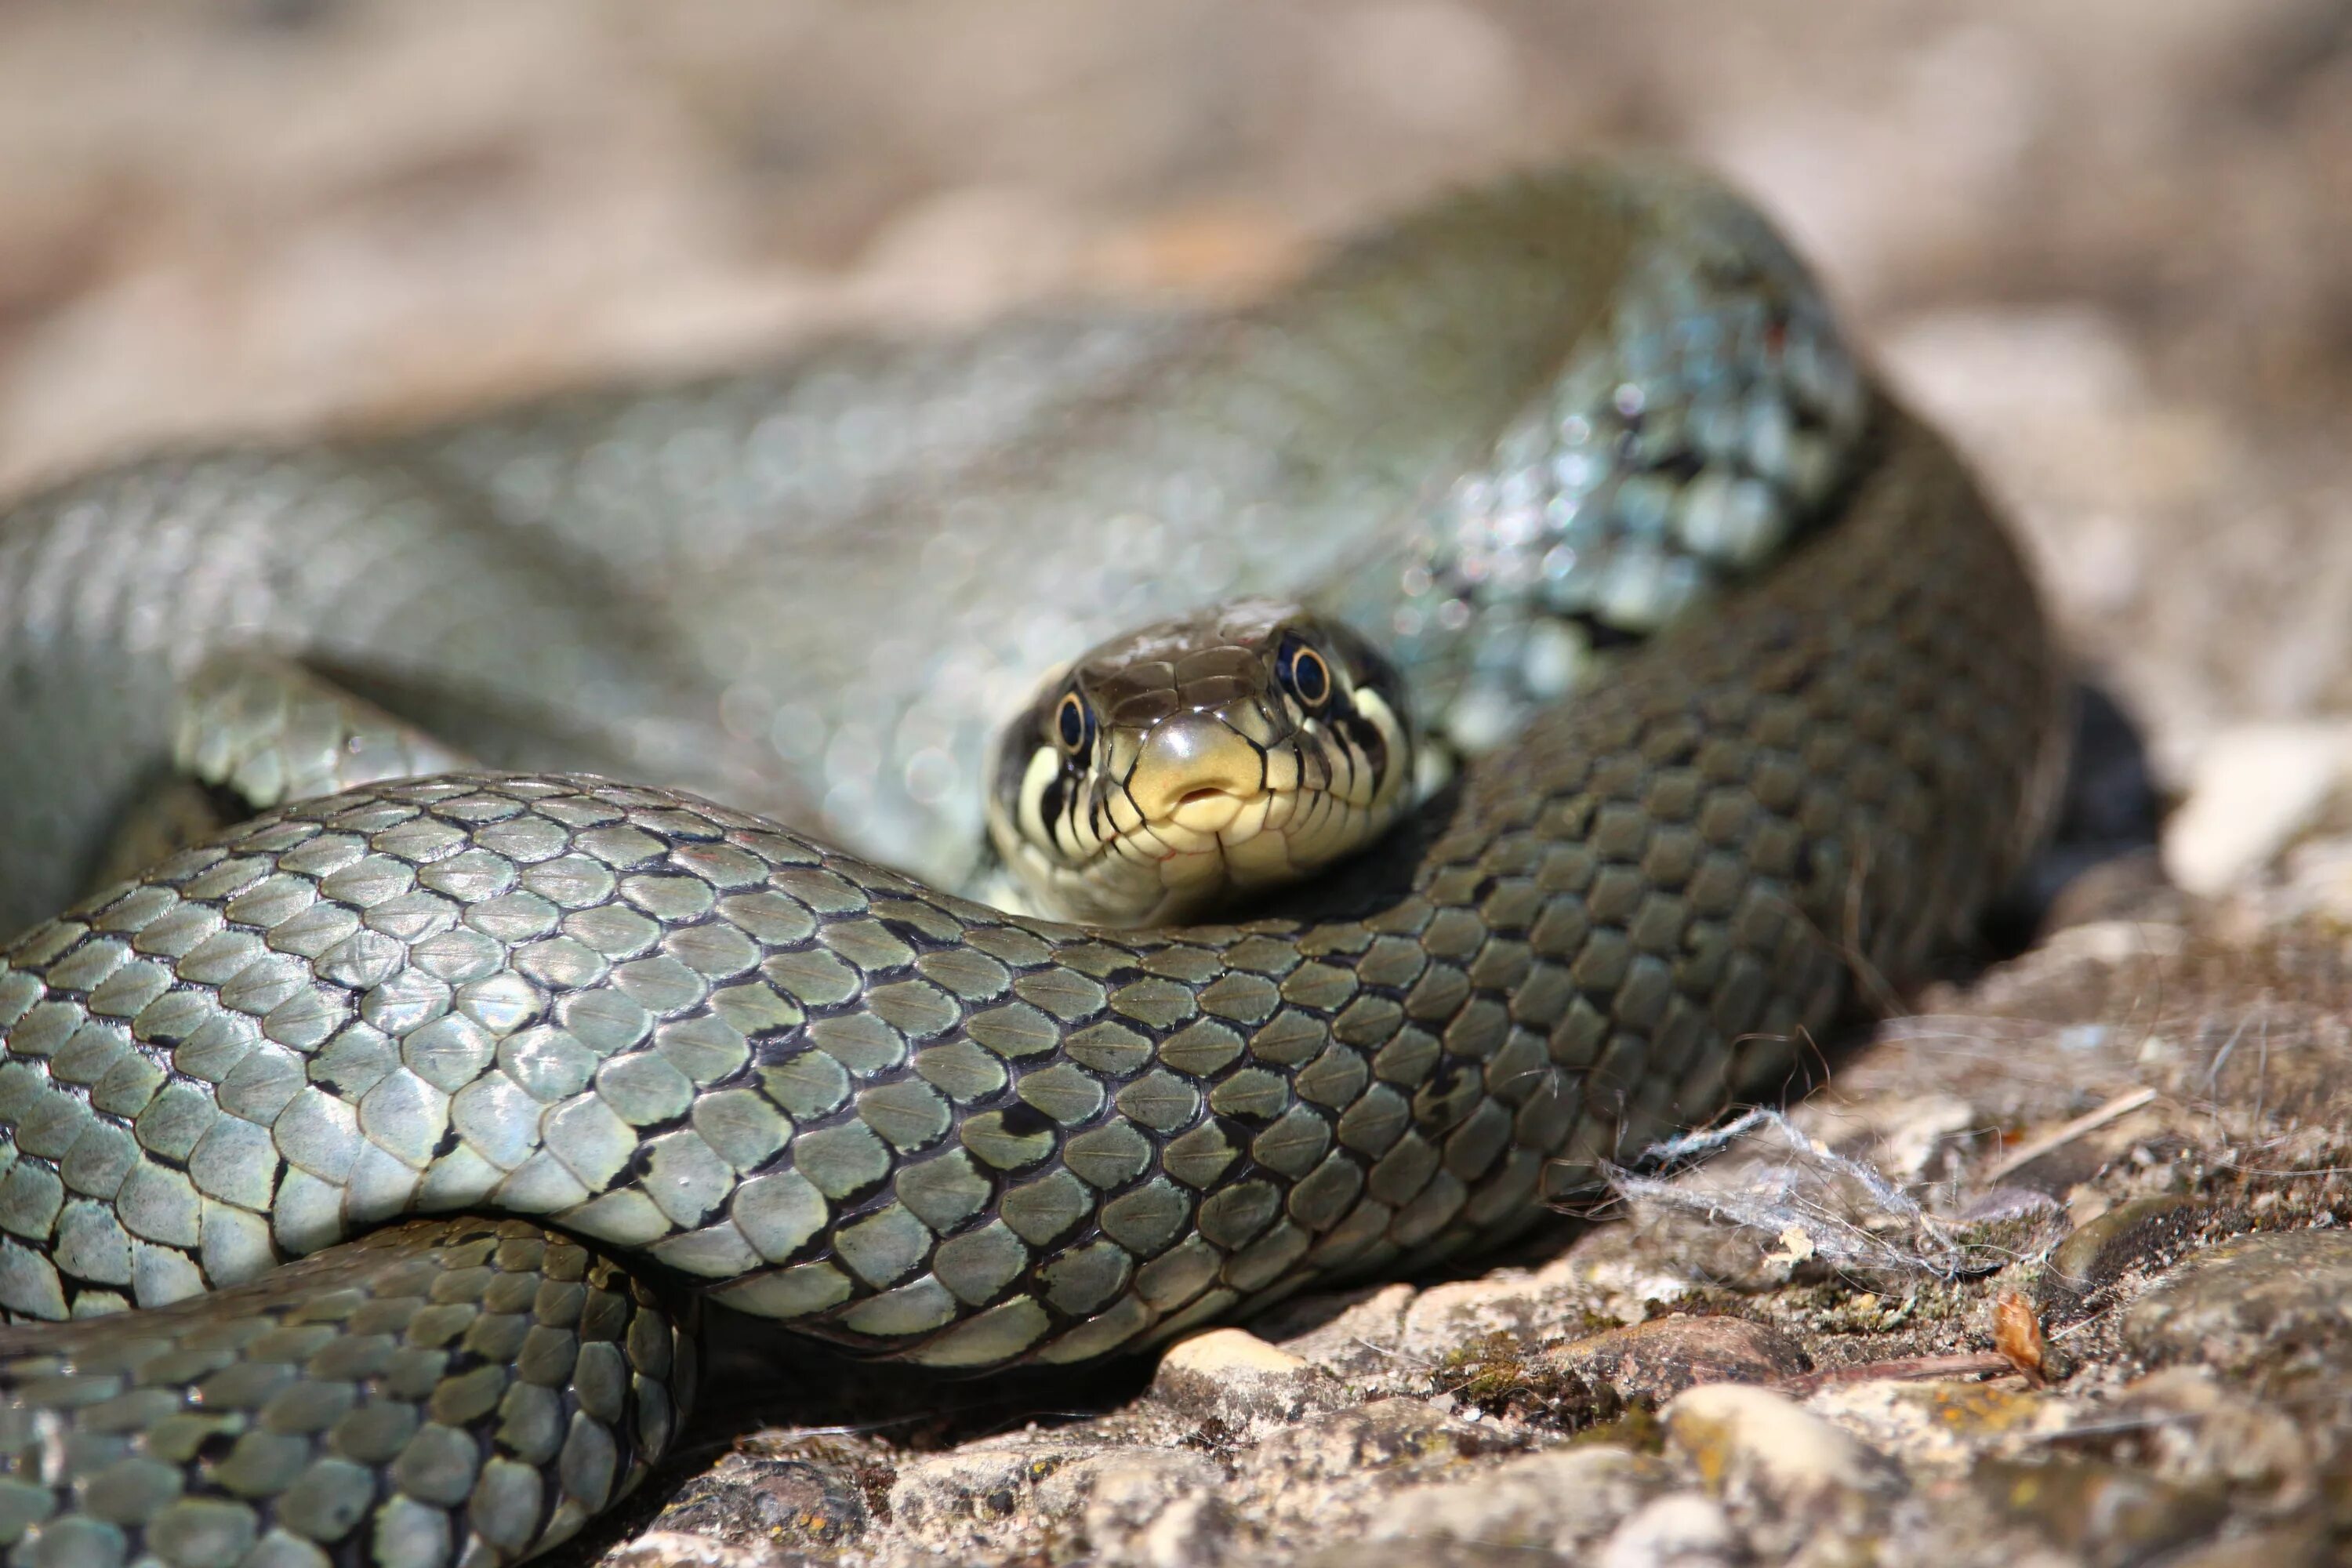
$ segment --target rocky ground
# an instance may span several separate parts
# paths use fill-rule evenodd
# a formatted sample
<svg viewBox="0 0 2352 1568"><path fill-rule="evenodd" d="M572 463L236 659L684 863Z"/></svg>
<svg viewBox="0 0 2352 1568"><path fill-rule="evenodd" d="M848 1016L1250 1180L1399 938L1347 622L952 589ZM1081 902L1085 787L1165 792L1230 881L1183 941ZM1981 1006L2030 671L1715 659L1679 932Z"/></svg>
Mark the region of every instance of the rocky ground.
<svg viewBox="0 0 2352 1568"><path fill-rule="evenodd" d="M815 1361L781 1373L742 1345L660 1484L573 1560L755 1568L794 1562L1192 1564L1975 1563L2289 1567L2341 1559L2352 1535L2352 7L2338 0L1756 0L1620 6L1604 0L1181 0L587 5L563 0L226 0L172 7L86 3L0 11L0 484L155 441L411 421L548 386L760 359L822 323L951 321L1071 290L1227 297L1265 286L1347 225L1455 178L1604 140L1663 142L1731 170L1789 222L1890 374L1960 438L2020 521L2087 676L2128 712L2171 816L2147 844L2127 745L2089 793L2110 858L2066 886L2021 954L1921 996L1838 1055L1831 1087L1690 1169L1651 1176L1483 1274L1307 1300L1140 1364L1048 1382L936 1384Z"/></svg>

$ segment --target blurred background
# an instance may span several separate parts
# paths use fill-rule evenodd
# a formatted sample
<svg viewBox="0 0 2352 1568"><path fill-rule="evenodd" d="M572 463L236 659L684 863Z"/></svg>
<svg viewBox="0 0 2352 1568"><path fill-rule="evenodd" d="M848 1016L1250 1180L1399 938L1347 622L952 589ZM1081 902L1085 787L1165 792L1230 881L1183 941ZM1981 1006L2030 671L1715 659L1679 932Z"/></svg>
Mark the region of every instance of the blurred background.
<svg viewBox="0 0 2352 1568"><path fill-rule="evenodd" d="M1116 0L866 1L192 0L181 5L17 0L0 6L0 490L156 443L415 423L539 390L761 361L820 326L946 323L1073 291L1230 299L1270 287L1348 227L1453 182L1604 142L1665 144L1728 171L1774 211L1817 261L1871 353L1963 442L2021 519L2080 647L2147 725L2159 770L2178 780L2228 723L2352 708L2352 5L2340 0Z"/></svg>

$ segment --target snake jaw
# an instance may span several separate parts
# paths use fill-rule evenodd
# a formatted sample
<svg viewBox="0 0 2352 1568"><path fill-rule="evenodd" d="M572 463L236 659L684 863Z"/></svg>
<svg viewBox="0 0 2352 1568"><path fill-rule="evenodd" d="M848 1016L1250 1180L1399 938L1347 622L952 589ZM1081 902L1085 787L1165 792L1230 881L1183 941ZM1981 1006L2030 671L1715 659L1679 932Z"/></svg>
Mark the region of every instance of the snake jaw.
<svg viewBox="0 0 2352 1568"><path fill-rule="evenodd" d="M1190 918L1234 896L1296 880L1373 841L1393 820L1412 795L1409 768L1375 769L1359 750L1313 744L1311 737L1294 735L1265 753L1262 786L1241 791L1206 785L1153 801L1165 809L1147 814L1129 788L1106 787L1099 806L1084 816L1108 828L1097 837L1079 835L1074 813L1055 824L1055 858L1022 845L1028 857L1018 866L1034 886L1051 889L1054 906L1074 918L1138 923Z"/></svg>

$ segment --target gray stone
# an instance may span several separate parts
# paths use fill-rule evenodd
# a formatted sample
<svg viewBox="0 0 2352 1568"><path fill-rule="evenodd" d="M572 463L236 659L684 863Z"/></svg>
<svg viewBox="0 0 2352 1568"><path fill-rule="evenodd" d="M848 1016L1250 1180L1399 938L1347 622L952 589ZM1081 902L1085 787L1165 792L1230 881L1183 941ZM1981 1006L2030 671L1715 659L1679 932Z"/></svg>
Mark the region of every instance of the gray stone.
<svg viewBox="0 0 2352 1568"><path fill-rule="evenodd" d="M2239 1376L2277 1372L2298 1361L2339 1371L2352 1362L2352 1319L2347 1319L2347 1302L2352 1302L2352 1234L2330 1229L2241 1236L2189 1256L2133 1303L2123 1318L2125 1342L2150 1361L2199 1361Z"/></svg>

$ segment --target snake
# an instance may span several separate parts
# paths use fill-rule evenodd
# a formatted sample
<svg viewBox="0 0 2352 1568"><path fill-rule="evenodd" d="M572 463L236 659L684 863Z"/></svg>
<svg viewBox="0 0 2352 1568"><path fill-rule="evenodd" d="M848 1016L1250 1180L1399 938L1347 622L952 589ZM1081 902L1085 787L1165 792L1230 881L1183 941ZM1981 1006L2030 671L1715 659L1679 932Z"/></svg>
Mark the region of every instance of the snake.
<svg viewBox="0 0 2352 1568"><path fill-rule="evenodd" d="M1713 353L1709 280L1776 277L1783 253L1753 210L1703 179L1606 160L1440 203L1257 310L1216 321L1020 328L988 350L850 350L822 374L594 396L398 441L150 458L43 493L0 522L0 714L14 770L0 795L10 909L43 919L0 957L0 1534L14 1564L426 1568L515 1563L573 1535L646 1478L691 1408L698 1304L716 1300L854 1351L960 1373L1129 1352L1327 1282L1423 1270L1513 1237L1625 1153L1774 1089L1863 990L1922 979L2031 852L2062 767L2066 683L2030 575L1962 459L1865 376L1834 464L1769 418L1737 426L1806 504L1785 559L1758 563L1756 493L1707 462L1709 425L1627 367L1663 331L1696 363ZM1193 605L1245 582L1383 626L1388 652L1465 751L1460 771L1365 853L1231 922L1117 929L1017 915L958 894L979 801L932 836L894 840L895 799L973 770L923 726L989 689L1003 649L1008 706L1043 662L1183 605L1154 602L1181 556ZM222 648L257 646L338 673L390 707L433 688L474 766L290 800L76 900L92 837L167 750L173 690ZM958 615L971 547L1019 524L1061 549L1119 543L1044 637L1002 637L1002 600ZM812 396L869 416L829 427L862 457L776 520L777 468L750 460ZM1592 637L1595 596L1654 630L1572 691L1554 680L1562 623ZM829 703L836 720L811 771L772 782L781 738ZM657 569L713 594L667 624L636 584ZM1541 563L1585 543L1603 587L1560 596ZM1697 545L1697 574L1664 572L1643 542L1663 519ZM962 632L961 685L910 649L914 628ZM1571 534L1598 450L1616 533ZM648 496L683 500L675 532L646 527ZM922 697L877 713L885 669ZM895 416L927 433L874 453Z"/></svg>

